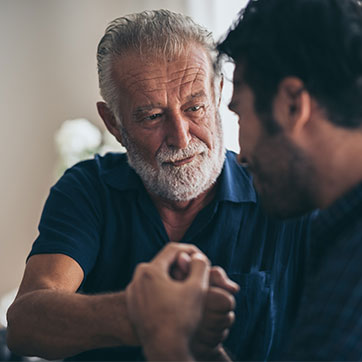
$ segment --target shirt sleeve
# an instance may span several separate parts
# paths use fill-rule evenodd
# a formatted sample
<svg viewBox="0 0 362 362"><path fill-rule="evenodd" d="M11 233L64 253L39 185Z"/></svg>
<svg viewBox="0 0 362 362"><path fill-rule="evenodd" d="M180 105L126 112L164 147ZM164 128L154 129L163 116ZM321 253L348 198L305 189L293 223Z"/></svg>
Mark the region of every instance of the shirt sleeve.
<svg viewBox="0 0 362 362"><path fill-rule="evenodd" d="M290 334L290 339L285 348L282 360L362 360L362 273L361 269L362 251L362 238L359 230L359 235L350 233L339 240L337 244L328 245L324 253L316 256L314 263L313 273L309 273L306 286L295 325Z"/></svg>
<svg viewBox="0 0 362 362"><path fill-rule="evenodd" d="M76 260L83 270L86 277L95 264L100 245L100 237L102 225L101 198L101 192L99 183L97 180L96 170L91 167L91 161L85 161L69 169L51 189L43 210L39 226L39 235L33 244L32 249L28 257L37 254L60 253L68 256Z"/></svg>

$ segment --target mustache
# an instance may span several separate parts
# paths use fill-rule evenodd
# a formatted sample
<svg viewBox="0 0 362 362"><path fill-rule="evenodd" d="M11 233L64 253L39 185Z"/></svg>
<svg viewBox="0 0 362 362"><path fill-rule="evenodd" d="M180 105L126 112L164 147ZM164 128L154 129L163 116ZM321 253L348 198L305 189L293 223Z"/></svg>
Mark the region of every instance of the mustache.
<svg viewBox="0 0 362 362"><path fill-rule="evenodd" d="M187 147L183 149L176 149L165 144L163 144L156 154L156 159L159 164L166 163L175 162L187 158L194 156L195 154L199 154L207 152L208 148L206 144L200 140L196 138L192 138L192 139Z"/></svg>

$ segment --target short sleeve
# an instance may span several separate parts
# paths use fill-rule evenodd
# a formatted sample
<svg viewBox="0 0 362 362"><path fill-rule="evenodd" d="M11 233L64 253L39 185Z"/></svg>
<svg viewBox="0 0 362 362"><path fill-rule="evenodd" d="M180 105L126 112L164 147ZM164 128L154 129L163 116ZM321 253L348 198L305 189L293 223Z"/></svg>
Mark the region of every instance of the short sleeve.
<svg viewBox="0 0 362 362"><path fill-rule="evenodd" d="M102 214L101 201L102 195L101 184L97 176L97 170L92 161L84 161L69 169L51 189L43 210L39 226L39 234L32 247L29 257L36 254L58 253L67 255L77 261L83 270L86 277L95 264L100 245L102 222Z"/></svg>

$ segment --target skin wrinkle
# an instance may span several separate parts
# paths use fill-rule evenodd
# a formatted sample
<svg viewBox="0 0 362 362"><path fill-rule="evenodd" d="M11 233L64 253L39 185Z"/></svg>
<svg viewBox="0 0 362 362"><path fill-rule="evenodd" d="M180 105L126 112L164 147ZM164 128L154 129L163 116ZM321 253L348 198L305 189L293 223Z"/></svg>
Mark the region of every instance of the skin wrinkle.
<svg viewBox="0 0 362 362"><path fill-rule="evenodd" d="M127 71L128 75L123 75L122 83L128 83L128 79L133 79L132 83L127 85L128 89L132 90L132 87L136 87L139 82L158 81L156 80L164 78L164 74L147 78L142 77L144 74L141 72L132 73L132 71ZM183 79L187 77L192 77L193 81L198 80L203 80L207 75L202 71L201 67L187 67L177 72L171 73L171 76L179 73L183 73L183 77L180 84L185 81ZM167 85L177 81L181 77L177 76L174 78L167 82ZM204 76L200 78L197 77L201 70ZM189 73L193 70L196 70L195 73ZM138 79L141 75L141 79L137 80ZM195 76L196 73L196 78ZM161 89L156 89L159 90Z"/></svg>
<svg viewBox="0 0 362 362"><path fill-rule="evenodd" d="M198 72L197 72L195 77L193 81L194 84L199 78L200 73L201 71L201 67L199 67ZM202 79L205 77L200 77Z"/></svg>
<svg viewBox="0 0 362 362"><path fill-rule="evenodd" d="M134 115L141 113L144 111L150 110L153 108L161 107L161 104L160 103L153 105L153 104L141 106L137 107L134 113ZM206 97L206 95L204 91L203 90L193 94L192 94L185 99L186 102L191 102L193 99L198 98L203 99L201 98Z"/></svg>
<svg viewBox="0 0 362 362"><path fill-rule="evenodd" d="M165 90L165 88L158 88L150 90L145 90L151 93L154 92ZM194 83L194 80L184 83L184 85L187 85L191 83ZM176 86L172 89L174 89L178 87L178 85L175 85Z"/></svg>
<svg viewBox="0 0 362 362"><path fill-rule="evenodd" d="M130 90L131 89L139 84L137 83L148 81L157 81L157 79L161 79L165 77L163 76L158 76L160 77L156 77L145 79L137 80L130 86ZM202 78L200 79L195 79L193 72L188 74L183 77L184 78L188 77L192 78L192 80L185 82L187 81L182 81L183 83L181 84L187 84L196 80L202 80ZM166 86L169 84L171 84L177 82L179 79L179 77L177 77L173 79L166 83L161 83ZM162 88L154 89L153 88L148 91L156 91L163 90L166 88ZM179 85L177 84L176 86L175 84L175 88ZM196 74L200 73L198 72L194 73ZM131 75L129 78L133 78ZM187 71L188 69L184 70Z"/></svg>
<svg viewBox="0 0 362 362"><path fill-rule="evenodd" d="M136 118L138 117L142 117L144 112L145 113L147 112L145 111L150 111L154 109L161 108L163 108L161 104L160 103L155 105L153 104L137 107L137 109L133 112L132 116L136 122L142 122ZM186 103L198 98L199 96L200 102L205 103L207 103L203 101L205 96L202 91L197 93L199 94L192 95L188 97L190 99L186 99ZM209 104L203 104L205 116L209 111L209 107L210 108ZM194 120L192 119L189 121L197 125L200 122L196 122L199 120Z"/></svg>
<svg viewBox="0 0 362 362"><path fill-rule="evenodd" d="M183 72L181 73L180 73L182 77L181 79L181 83L179 84L186 85L186 79L185 79L189 70L189 64L187 64L187 65ZM197 71L195 78L191 78L192 85L191 83L191 95L192 93L192 92L194 80L196 77L198 73ZM180 87L179 90L180 93L182 87ZM179 94L179 98L181 99L181 94ZM175 72L176 74L178 73L176 72ZM198 69L200 68L199 66ZM188 82L187 83L188 85Z"/></svg>
<svg viewBox="0 0 362 362"><path fill-rule="evenodd" d="M174 87L170 89L175 91L178 87L181 93L182 90L190 84L192 89L193 84L197 81L203 82L205 77L200 77L196 78L194 76L194 74L189 74L186 76L193 79L184 83L180 83L183 85L179 87L179 83L177 81L179 78L172 79L170 82L164 83L165 84L176 83ZM133 82L131 85L127 85L127 79L131 79L132 77L133 76L129 76L123 82L129 90L135 94L134 89L137 89L139 83L144 82L144 78L138 81ZM150 93L167 90L165 89L169 88L166 86L162 88L159 88L145 89L145 91ZM160 77L155 78L155 79L164 78L162 77L164 76ZM182 97L179 93L179 98L183 99L182 98ZM201 72L197 72L196 76ZM150 78L149 80L155 80L151 78ZM186 91L187 95L188 94L190 93ZM160 102L159 105L162 109ZM167 101L166 104L170 104ZM186 78L187 77L185 76L182 78ZM200 92L196 92L195 94L199 93Z"/></svg>
<svg viewBox="0 0 362 362"><path fill-rule="evenodd" d="M192 64L189 65L188 60L184 69L178 70L170 74L170 76L176 75L181 72L183 76L180 83L176 84L175 89L180 84L186 85L190 82L183 83L187 77L192 77L192 82L200 81L202 82L207 76L204 71L202 65L206 65L204 59L200 56L195 57L203 64L196 67ZM141 82L147 83L152 81L156 82L158 78L159 79L164 78L165 74L163 74L160 76L156 76L149 78L144 78L137 80L138 77L144 75L142 72L138 72L132 73L132 71L128 71L127 74L122 74L122 78L118 73L118 79L123 78L122 81L127 85L128 89L132 92L135 87L137 87L138 83ZM145 91L155 92L166 89L152 86L154 88ZM171 80L166 84L173 84L171 83L176 82L181 78L177 77ZM127 84L129 79L134 80L131 84ZM191 72L193 70L198 70L195 73ZM168 61L165 68L168 68ZM150 66L152 66L153 62L150 62ZM182 86L179 90L181 91ZM207 61L210 63L210 60ZM166 70L166 74L168 73ZM129 53L132 54L132 52ZM201 74L201 76L198 75Z"/></svg>
<svg viewBox="0 0 362 362"><path fill-rule="evenodd" d="M185 87L191 84L191 92L187 92L189 95L189 93L193 94L192 89L195 82L198 81L203 82L206 77L202 77L198 78L198 74L200 73L200 67L196 68L196 67L192 68L186 68L182 71L183 73L180 83L177 81L181 78L179 77L170 80L167 84L169 84L176 83L173 89L179 89L179 99L183 99L182 95L180 94L184 87ZM198 69L198 71L194 73L192 73L188 72L192 69ZM186 80L187 77L191 78L191 80ZM180 72L176 72L171 74L172 75ZM184 98L188 98L190 96L188 96ZM157 89L160 90L164 90L162 89Z"/></svg>
<svg viewBox="0 0 362 362"><path fill-rule="evenodd" d="M192 70L193 69L197 69L197 72L192 81L191 90L190 94L191 94L195 93L192 91L194 86L195 82L198 81L202 82L207 79L207 74L202 70L201 65L199 67L195 67L193 68L190 64L188 69ZM184 72L184 76L181 82L181 84L184 84L184 79L186 75L186 69ZM182 88L183 87L180 87L180 93ZM188 63L189 65L189 60Z"/></svg>
<svg viewBox="0 0 362 362"><path fill-rule="evenodd" d="M120 109L123 114L122 139L128 151L129 161L139 174L150 192L173 203L178 200L185 207L188 201L205 192L210 188L221 170L224 157L221 123L216 106L213 106L214 93L213 70L206 53L197 49L190 49L188 53L170 62L162 60L142 63L142 72L140 72L140 57L131 52L128 57L119 59L115 65L118 71L117 78L122 87L120 91ZM178 166L163 164L169 160L181 160L192 156L196 156L192 163ZM160 117L151 120L147 117L158 112ZM192 110L192 106L200 106L200 109ZM134 72L137 66L138 71Z"/></svg>
<svg viewBox="0 0 362 362"><path fill-rule="evenodd" d="M179 73L183 73L187 71L188 70L190 71L194 69L197 71L194 73L198 74L200 70L200 67L189 67L191 68L185 67L187 68L182 69L171 74L171 75L175 75ZM126 76L124 80L126 80L132 78L136 78L141 75L141 76L143 75L142 72L136 73L135 74L128 72L129 76L128 77ZM163 76L156 76L149 78L143 78L139 81L150 81L158 79L161 79L165 76L161 75ZM179 78L179 77L176 77L174 80L180 79ZM173 80L171 80L170 82L171 83Z"/></svg>
<svg viewBox="0 0 362 362"><path fill-rule="evenodd" d="M205 103L204 105L205 109L205 113L209 108L209 104L206 104L206 102L204 102L204 97L207 101L207 97L204 90L200 90L200 91L193 93L190 95L186 96L186 98L180 103L190 102L194 99L198 97L199 97L201 102ZM133 115L140 113L145 110L151 110L154 108L163 108L160 102L159 104L153 105L153 104L141 106L137 108ZM194 78L192 73L186 76L190 76L192 76L193 80L188 82L185 82L181 83L183 87L179 87L179 83L176 84L174 88L171 89L173 90L179 88L181 93L182 89L181 88L187 87L185 86L191 85L191 89L196 81L199 80L203 81L203 77L199 77L202 79L195 79L195 76ZM150 91L147 91L151 93L167 89L167 87L159 89L153 89ZM172 82L176 82L178 80L176 79L171 80L173 81L166 83L168 84ZM182 99L182 95L180 93L178 98ZM200 70L196 75L200 74ZM169 104L168 100L165 104ZM190 92L184 91L188 94ZM140 108L144 108L141 111ZM195 123L194 120L190 120ZM183 79L187 77L182 77L184 78Z"/></svg>
<svg viewBox="0 0 362 362"><path fill-rule="evenodd" d="M206 86L205 81L206 76L201 66L207 63L203 58L202 65L195 67L194 65L189 69L197 69L197 72L192 72L188 71L189 68L182 70L170 74L173 76L176 74L180 73L184 76L180 79L186 80L188 77L192 77L192 82L186 82L186 84L182 84L180 85L179 81L180 77L174 78L170 81L165 82L164 86L171 83L177 82L177 88L181 87L181 91L179 93L179 98L181 98L183 102L190 100L190 88L194 89L193 93L197 94L200 89L195 89L194 83L198 82L202 88ZM152 102L158 102L153 104L152 103L147 95L151 96L153 93L155 91L159 89L159 87L156 88L156 90L149 86L143 94L145 104L139 106L144 106L148 108L146 109L150 109L152 105L156 105L154 106L162 108L164 107L167 108L169 105L165 97L164 101L157 100L157 96ZM127 74L123 74L120 72L121 76L124 75L126 80L122 83L130 86L129 79L132 78L129 73ZM207 114L209 104L212 97L205 98L207 99L199 99L207 104L205 108ZM139 81L132 79L133 83L131 88L135 88L137 86L141 86ZM176 87L172 88L169 87L164 89L172 93ZM155 64L156 63L152 63L146 67L146 69ZM187 98L183 99L183 94L185 94ZM153 79L157 79L160 77L153 77ZM196 58L200 61L200 56ZM157 72L157 68L152 70ZM151 79L146 76L145 79ZM148 89L152 91L152 93L148 91ZM180 104L178 102L177 108ZM205 87L208 89L209 91L209 87ZM173 98L175 95L173 92ZM162 98L163 94L160 95ZM151 104L146 104L149 102ZM184 106L186 109L186 104ZM174 108L173 106L169 108ZM136 73L130 74L132 75ZM144 85L147 86L147 84Z"/></svg>

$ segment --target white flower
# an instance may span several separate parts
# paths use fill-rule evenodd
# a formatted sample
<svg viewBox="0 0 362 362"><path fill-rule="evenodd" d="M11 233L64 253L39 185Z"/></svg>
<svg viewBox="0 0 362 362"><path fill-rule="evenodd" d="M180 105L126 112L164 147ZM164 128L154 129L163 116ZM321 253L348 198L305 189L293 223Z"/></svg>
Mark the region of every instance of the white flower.
<svg viewBox="0 0 362 362"><path fill-rule="evenodd" d="M68 168L80 161L91 157L98 151L102 141L102 135L98 128L85 119L76 119L72 120L67 120L63 122L60 128L55 135L55 142L60 158L56 172L58 175L64 172Z"/></svg>
<svg viewBox="0 0 362 362"><path fill-rule="evenodd" d="M126 152L125 148L107 131L102 134L99 129L86 119L65 120L55 135L55 143L59 156L59 160L55 171L56 177L59 177L66 169L83 160L92 158L96 152L102 155L108 152Z"/></svg>
<svg viewBox="0 0 362 362"><path fill-rule="evenodd" d="M55 136L56 145L61 156L66 158L81 154L83 154L98 148L101 144L102 138L101 134L98 128L85 119L76 119L74 120L68 120L64 121Z"/></svg>

